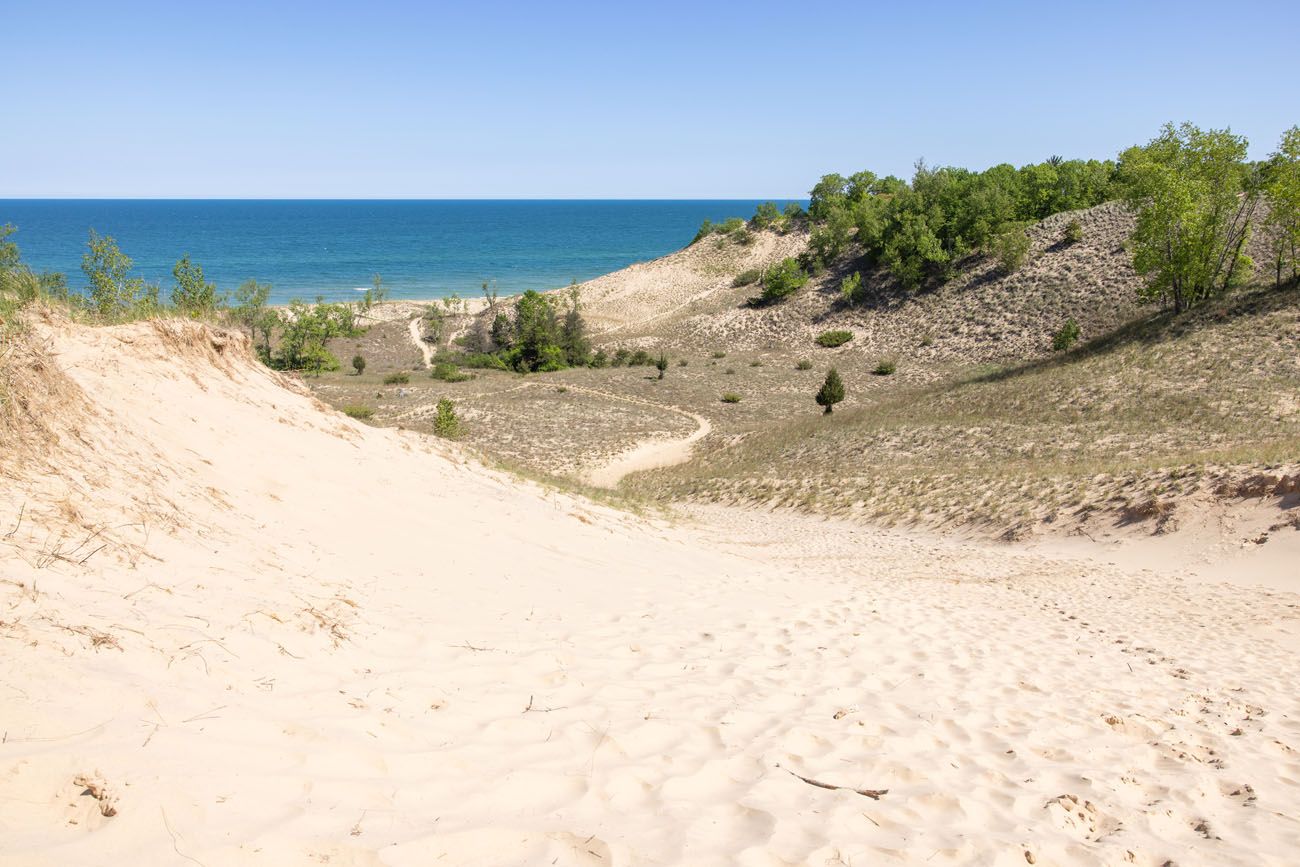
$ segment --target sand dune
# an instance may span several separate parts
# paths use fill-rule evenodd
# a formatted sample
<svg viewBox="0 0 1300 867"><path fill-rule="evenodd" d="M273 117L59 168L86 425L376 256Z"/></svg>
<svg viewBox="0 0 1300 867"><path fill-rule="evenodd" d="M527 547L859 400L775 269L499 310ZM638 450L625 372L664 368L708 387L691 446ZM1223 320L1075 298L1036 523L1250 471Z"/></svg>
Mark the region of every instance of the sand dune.
<svg viewBox="0 0 1300 867"><path fill-rule="evenodd" d="M860 528L780 514L704 509L675 524L637 518L490 473L451 446L346 420L250 359L242 341L189 326L143 324L92 330L53 321L39 327L84 414L69 414L59 440L40 443L56 470L11 474L0 491L0 857L5 864L471 864L475 865L1292 864L1300 843L1300 697L1293 643L1300 630L1297 596L1040 552Z"/></svg>

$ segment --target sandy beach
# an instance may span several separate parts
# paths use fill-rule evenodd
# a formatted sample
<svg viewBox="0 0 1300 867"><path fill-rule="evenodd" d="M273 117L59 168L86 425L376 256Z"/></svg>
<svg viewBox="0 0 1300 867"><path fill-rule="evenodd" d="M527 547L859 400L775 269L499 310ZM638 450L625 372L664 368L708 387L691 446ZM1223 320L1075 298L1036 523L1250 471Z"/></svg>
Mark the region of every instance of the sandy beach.
<svg viewBox="0 0 1300 867"><path fill-rule="evenodd" d="M781 514L700 507L671 521L618 512L488 471L455 446L351 422L252 360L242 339L176 323L89 329L54 320L43 326L50 357L84 406L46 446L59 467L3 488L2 527L0 846L6 864L136 863L265 864L1252 864L1289 864L1300 845L1300 699L1295 688L1300 612L1295 594L1106 561L1098 551L1032 550ZM1255 560L1293 553L1275 545L1228 566L1247 573Z"/></svg>

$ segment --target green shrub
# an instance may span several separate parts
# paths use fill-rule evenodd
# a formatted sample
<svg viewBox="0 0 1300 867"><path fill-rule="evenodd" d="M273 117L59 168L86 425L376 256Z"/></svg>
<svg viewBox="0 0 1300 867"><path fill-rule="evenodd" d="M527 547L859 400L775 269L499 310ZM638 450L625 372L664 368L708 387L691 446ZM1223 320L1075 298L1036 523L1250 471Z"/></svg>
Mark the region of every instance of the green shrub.
<svg viewBox="0 0 1300 867"><path fill-rule="evenodd" d="M637 349L627 361L628 366L649 366L654 364L655 360L645 349Z"/></svg>
<svg viewBox="0 0 1300 867"><path fill-rule="evenodd" d="M732 404L741 402L742 398L739 394L732 392L724 392L721 396L721 402Z"/></svg>
<svg viewBox="0 0 1300 867"><path fill-rule="evenodd" d="M840 329L823 332L815 338L815 342L821 346L828 348L835 348L843 345L851 340L853 336L851 331Z"/></svg>
<svg viewBox="0 0 1300 867"><path fill-rule="evenodd" d="M1064 231L1063 237L1066 244L1072 245L1081 242L1083 238L1083 230L1081 224L1077 219L1073 219L1067 225Z"/></svg>
<svg viewBox="0 0 1300 867"><path fill-rule="evenodd" d="M352 362L351 362L357 376L363 373L367 363L362 355L358 354L353 357Z"/></svg>
<svg viewBox="0 0 1300 867"><path fill-rule="evenodd" d="M741 272L734 279L732 285L735 287L740 287L755 284L761 279L762 275L761 271L755 267Z"/></svg>
<svg viewBox="0 0 1300 867"><path fill-rule="evenodd" d="M750 362L750 367L761 367L764 363L760 360L756 359Z"/></svg>
<svg viewBox="0 0 1300 867"><path fill-rule="evenodd" d="M1080 327L1074 319L1070 318L1052 335L1052 350L1058 352L1068 350L1079 339L1081 332Z"/></svg>
<svg viewBox="0 0 1300 867"><path fill-rule="evenodd" d="M724 351L714 351L712 354L712 358L717 359L721 359L726 357L727 353Z"/></svg>
<svg viewBox="0 0 1300 867"><path fill-rule="evenodd" d="M509 370L509 366L503 359L496 355L485 353L472 353L464 356L459 365L473 369Z"/></svg>
<svg viewBox="0 0 1300 867"><path fill-rule="evenodd" d="M1017 224L1006 227L994 240L993 249L1003 274L1009 274L1013 273L1023 266L1028 257L1030 246L1030 240L1023 227Z"/></svg>
<svg viewBox="0 0 1300 867"><path fill-rule="evenodd" d="M896 372L897 366L895 361L891 359L881 359L871 373L878 376L884 376L891 375Z"/></svg>
<svg viewBox="0 0 1300 867"><path fill-rule="evenodd" d="M383 383L387 385L406 384L410 382L409 374L405 372L394 372L383 377Z"/></svg>
<svg viewBox="0 0 1300 867"><path fill-rule="evenodd" d="M805 359L800 359L796 365L796 370L803 371L809 370L813 368L813 364L811 360Z"/></svg>
<svg viewBox="0 0 1300 867"><path fill-rule="evenodd" d="M807 284L809 276L800 266L797 260L792 257L788 257L767 271L763 278L760 302L769 303L785 298Z"/></svg>
<svg viewBox="0 0 1300 867"><path fill-rule="evenodd" d="M469 374L462 373L455 364L444 362L434 364L430 375L433 379L451 383L466 381L474 377Z"/></svg>
<svg viewBox="0 0 1300 867"><path fill-rule="evenodd" d="M438 401L436 408L436 416L434 422L434 433L441 437L452 439L456 438L461 432L460 421L455 411L454 404L450 399L443 398Z"/></svg>
<svg viewBox="0 0 1300 867"><path fill-rule="evenodd" d="M348 416L354 419L365 421L370 419L374 416L374 411L371 407L357 405L343 407L343 412Z"/></svg>
<svg viewBox="0 0 1300 867"><path fill-rule="evenodd" d="M609 366L610 360L606 351L602 348L597 350L592 357L589 365L594 368L604 368Z"/></svg>
<svg viewBox="0 0 1300 867"><path fill-rule="evenodd" d="M842 279L840 285L840 293L845 302L852 304L857 303L863 299L864 293L861 287L861 275L859 271L854 273Z"/></svg>

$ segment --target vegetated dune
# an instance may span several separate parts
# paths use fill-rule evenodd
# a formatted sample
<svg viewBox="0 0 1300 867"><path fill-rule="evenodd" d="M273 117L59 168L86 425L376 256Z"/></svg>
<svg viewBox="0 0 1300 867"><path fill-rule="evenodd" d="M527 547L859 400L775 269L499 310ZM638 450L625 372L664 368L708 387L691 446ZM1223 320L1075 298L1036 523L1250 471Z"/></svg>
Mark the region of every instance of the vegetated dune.
<svg viewBox="0 0 1300 867"><path fill-rule="evenodd" d="M607 343L634 342L638 337L675 347L720 347L734 350L810 349L817 334L836 327L851 330L855 339L837 351L844 355L895 355L922 362L974 362L1036 357L1049 352L1052 333L1071 317L1079 323L1085 336L1101 335L1143 311L1138 295L1141 278L1134 272L1124 246L1133 226L1133 217L1118 202L1055 215L1028 229L1032 245L1026 263L1014 273L1004 275L994 257L976 254L959 263L955 276L941 287L905 292L886 273L848 255L814 278L805 287L780 303L758 306L746 303L760 292L758 285L732 286L733 278L745 269L766 266L806 249L808 233L753 232L756 242L744 247L721 236L707 238L670 256L613 273L583 285L584 312L594 323L616 323L597 328L597 339ZM867 293L866 302L849 306L841 300L840 280L861 271ZM1077 219L1084 237L1075 245L1064 242L1065 227ZM684 274L697 281L684 290Z"/></svg>
<svg viewBox="0 0 1300 867"><path fill-rule="evenodd" d="M492 474L457 449L399 431L368 428L326 410L292 382L255 364L241 336L168 321L91 329L48 317L30 324L23 377L8 377L0 513L0 845L5 865L94 863L583 865L732 864L1285 864L1300 847L1294 789L1300 773L1295 595L1010 548L981 546L775 514L702 511L689 527L651 522ZM1247 580L1269 547L1231 567Z"/></svg>

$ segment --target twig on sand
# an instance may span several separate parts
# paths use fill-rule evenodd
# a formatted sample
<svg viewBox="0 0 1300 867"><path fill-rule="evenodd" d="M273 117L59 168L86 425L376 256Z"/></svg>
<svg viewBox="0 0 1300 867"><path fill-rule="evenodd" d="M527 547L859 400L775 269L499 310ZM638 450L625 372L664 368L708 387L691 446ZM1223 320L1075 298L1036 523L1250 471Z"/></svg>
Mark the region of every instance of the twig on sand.
<svg viewBox="0 0 1300 867"><path fill-rule="evenodd" d="M25 512L25 503L20 507L20 511L15 526L3 537L5 540L12 538L21 526Z"/></svg>
<svg viewBox="0 0 1300 867"><path fill-rule="evenodd" d="M527 707L523 711L523 713L534 712L547 713L568 708L566 706L550 707L542 708L533 706L534 696L530 695Z"/></svg>
<svg viewBox="0 0 1300 867"><path fill-rule="evenodd" d="M852 787L827 783L801 775L787 768L783 768L779 763L776 767L783 770L800 780L810 785L827 790L846 790L876 800L888 793L888 789L860 789Z"/></svg>
<svg viewBox="0 0 1300 867"><path fill-rule="evenodd" d="M174 851L179 856L202 867L207 867L202 862L180 851L177 844L177 835L171 827L165 812L165 808L160 808L165 828L168 832L172 842Z"/></svg>

